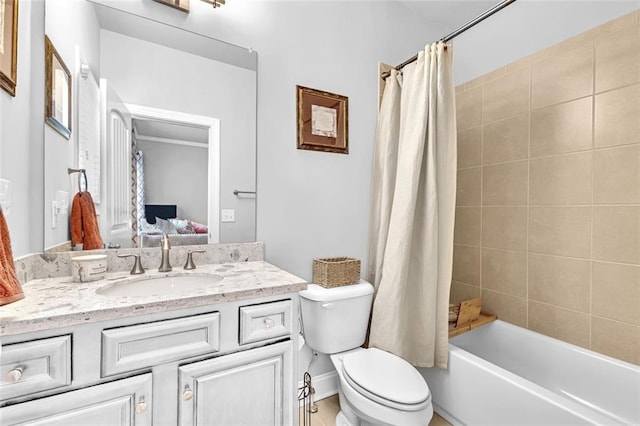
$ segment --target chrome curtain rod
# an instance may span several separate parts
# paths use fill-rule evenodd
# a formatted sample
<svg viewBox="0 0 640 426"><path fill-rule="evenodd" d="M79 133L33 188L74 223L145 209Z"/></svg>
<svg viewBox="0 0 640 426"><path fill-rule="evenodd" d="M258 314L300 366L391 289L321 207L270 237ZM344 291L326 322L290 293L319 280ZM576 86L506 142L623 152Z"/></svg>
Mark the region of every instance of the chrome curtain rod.
<svg viewBox="0 0 640 426"><path fill-rule="evenodd" d="M517 0L504 0L470 21L439 40L442 42L446 42L452 39L486 19ZM407 65L416 61L418 57L418 53L416 55L396 66L395 69L399 71ZM384 80L391 74L388 70L380 75Z"/></svg>

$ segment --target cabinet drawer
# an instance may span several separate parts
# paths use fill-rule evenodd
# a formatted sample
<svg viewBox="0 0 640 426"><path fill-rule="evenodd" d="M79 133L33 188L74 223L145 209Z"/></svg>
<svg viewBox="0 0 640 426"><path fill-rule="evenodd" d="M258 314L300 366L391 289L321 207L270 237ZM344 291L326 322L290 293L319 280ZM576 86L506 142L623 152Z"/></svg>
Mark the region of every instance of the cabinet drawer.
<svg viewBox="0 0 640 426"><path fill-rule="evenodd" d="M240 329L239 338L240 344L245 344L291 335L292 311L292 303L290 299L285 301L274 302L257 305L240 307Z"/></svg>
<svg viewBox="0 0 640 426"><path fill-rule="evenodd" d="M3 400L61 387L71 383L71 335L62 336L7 345L3 345L0 366L1 381L0 386L0 395Z"/></svg>
<svg viewBox="0 0 640 426"><path fill-rule="evenodd" d="M217 312L189 317L111 329L105 329L102 333L102 375L106 376L151 366L188 357L219 351L220 331L220 314Z"/></svg>

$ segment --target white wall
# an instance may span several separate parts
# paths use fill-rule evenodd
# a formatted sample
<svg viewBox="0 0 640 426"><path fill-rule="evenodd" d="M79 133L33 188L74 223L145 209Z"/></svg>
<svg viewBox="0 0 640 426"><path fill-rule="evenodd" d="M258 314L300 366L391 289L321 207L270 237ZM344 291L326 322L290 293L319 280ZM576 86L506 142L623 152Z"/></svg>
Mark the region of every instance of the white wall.
<svg viewBox="0 0 640 426"><path fill-rule="evenodd" d="M177 212L178 218L192 220L200 223L207 224L207 201L208 193L206 184L208 177L208 150L204 148L138 140L136 149L142 151L144 156L145 194L145 204L175 204L179 207Z"/></svg>
<svg viewBox="0 0 640 426"><path fill-rule="evenodd" d="M7 219L12 241L14 256L18 257L31 252L41 251L43 246L43 151L44 67L44 2L40 0L23 1L19 3L18 42L18 63L16 96L12 97L4 91L0 89L0 177L11 181L12 193L11 205Z"/></svg>
<svg viewBox="0 0 640 426"><path fill-rule="evenodd" d="M220 208L236 210L236 222L220 224L220 241L253 241L255 237L255 200L241 199L232 194L234 189L253 190L255 183L255 109L256 81L255 72L108 31L102 30L101 43L101 74L118 93L124 102L220 119L221 133ZM206 187L206 181L197 183Z"/></svg>
<svg viewBox="0 0 640 426"><path fill-rule="evenodd" d="M68 175L67 167L77 168L78 127L77 122L77 100L78 77L76 73L76 46L79 47L82 61L90 66L92 73L98 78L100 67L100 59L99 55L100 39L99 25L92 4L82 0L46 0L45 32L72 74L72 97L74 101L71 126L72 133L70 139L66 139L49 125L45 125L44 134L45 167L44 192L44 247L47 248L69 240L69 221L70 207L67 214L58 215L56 227L52 229L51 203L54 199L57 191L68 191L70 201L78 190L77 175ZM98 178L88 174L87 179Z"/></svg>

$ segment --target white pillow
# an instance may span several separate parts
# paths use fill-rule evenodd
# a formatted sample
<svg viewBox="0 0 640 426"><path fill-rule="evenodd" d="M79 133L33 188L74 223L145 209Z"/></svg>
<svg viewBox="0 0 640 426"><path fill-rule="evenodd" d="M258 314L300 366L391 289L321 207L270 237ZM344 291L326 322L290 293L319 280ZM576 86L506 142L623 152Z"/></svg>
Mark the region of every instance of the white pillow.
<svg viewBox="0 0 640 426"><path fill-rule="evenodd" d="M153 235L161 234L162 232L157 226L153 224L149 224L146 220L147 219L142 219L142 220L140 224L140 230L142 234Z"/></svg>
<svg viewBox="0 0 640 426"><path fill-rule="evenodd" d="M177 233L177 229L176 228L172 223L167 220L160 218L156 217L156 227L163 233L169 234L173 234Z"/></svg>

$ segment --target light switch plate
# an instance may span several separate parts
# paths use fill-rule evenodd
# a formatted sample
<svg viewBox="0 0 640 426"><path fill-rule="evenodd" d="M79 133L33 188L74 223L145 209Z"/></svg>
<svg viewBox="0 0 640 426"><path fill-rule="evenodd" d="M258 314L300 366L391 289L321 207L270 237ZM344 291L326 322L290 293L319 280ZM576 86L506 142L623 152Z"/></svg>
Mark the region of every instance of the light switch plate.
<svg viewBox="0 0 640 426"><path fill-rule="evenodd" d="M235 210L233 209L222 209L221 212L221 222L226 223L231 222L235 222Z"/></svg>

